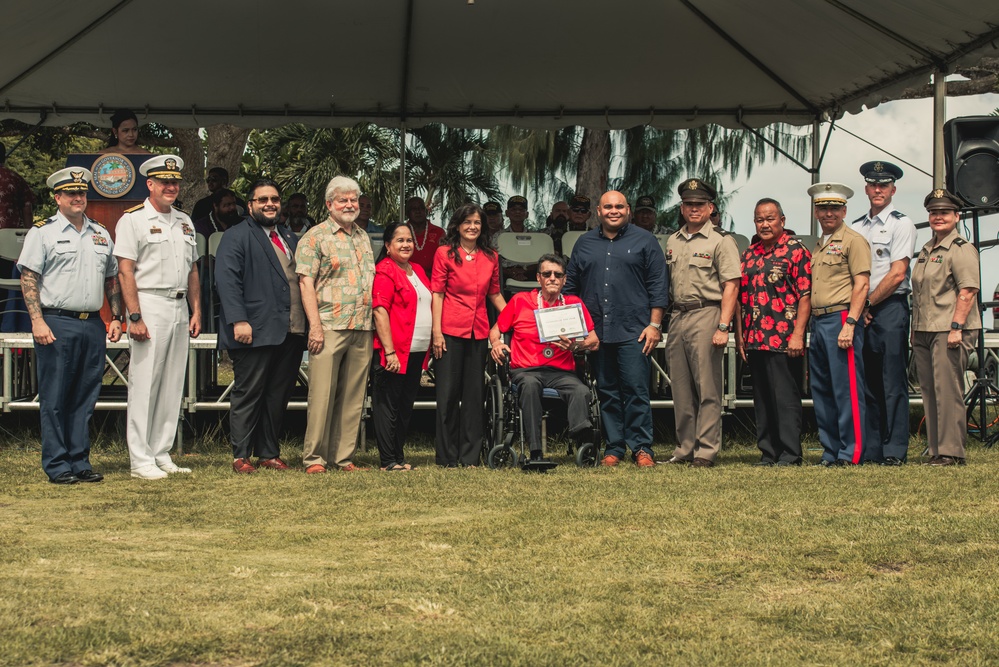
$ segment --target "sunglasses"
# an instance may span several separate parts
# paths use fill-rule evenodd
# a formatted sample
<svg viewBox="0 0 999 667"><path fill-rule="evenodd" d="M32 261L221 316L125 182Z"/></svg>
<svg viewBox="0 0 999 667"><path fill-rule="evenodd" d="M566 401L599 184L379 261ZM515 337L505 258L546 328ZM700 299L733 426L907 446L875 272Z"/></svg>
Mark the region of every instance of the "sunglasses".
<svg viewBox="0 0 999 667"><path fill-rule="evenodd" d="M539 274L544 277L547 278L555 277L559 279L563 278L565 275L565 273L560 271L554 271L551 270L547 271L539 271Z"/></svg>
<svg viewBox="0 0 999 667"><path fill-rule="evenodd" d="M584 213L589 212L589 208L579 207L573 207L572 206L571 211L577 213Z"/></svg>
<svg viewBox="0 0 999 667"><path fill-rule="evenodd" d="M277 196L271 196L269 197L260 197L250 200L258 203L262 205L269 203L274 204L278 204L281 202L281 198Z"/></svg>

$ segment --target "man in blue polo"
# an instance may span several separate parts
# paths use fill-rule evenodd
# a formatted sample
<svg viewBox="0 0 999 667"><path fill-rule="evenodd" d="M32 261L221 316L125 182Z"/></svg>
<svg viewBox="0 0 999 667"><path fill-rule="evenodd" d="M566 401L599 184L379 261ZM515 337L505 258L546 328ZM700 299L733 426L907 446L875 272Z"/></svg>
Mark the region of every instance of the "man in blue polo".
<svg viewBox="0 0 999 667"><path fill-rule="evenodd" d="M88 169L72 167L56 171L47 181L58 207L58 213L29 230L18 260L23 297L30 316L37 363L43 468L52 483L100 482L104 477L92 469L89 459L89 423L100 391L105 359L105 327L99 313L106 295L114 318L107 332L107 338L113 342L120 338L122 330L122 300L112 242L107 229L85 215L88 186L92 176Z"/></svg>
<svg viewBox="0 0 999 667"><path fill-rule="evenodd" d="M860 171L866 182L865 191L870 202L870 210L851 224L852 228L866 238L871 248L870 291L865 315L866 325L864 351L869 442L864 459L889 466L899 466L905 463L909 441L909 401L907 374L910 312L910 261L916 250L916 230L912 221L892 206L892 199L896 189L895 182L902 177L903 171L891 162L873 161L860 166Z"/></svg>
<svg viewBox="0 0 999 667"><path fill-rule="evenodd" d="M565 293L579 296L592 316L601 348L594 355L594 368L601 407L601 419L606 445L602 466L616 466L629 448L637 465L648 468L655 465L652 449L653 425L649 395L650 355L661 340L661 321L668 303L669 286L664 254L654 235L630 223L631 211L626 198L620 192L609 191L600 198L597 210L599 225L582 236L576 243L568 266Z"/></svg>

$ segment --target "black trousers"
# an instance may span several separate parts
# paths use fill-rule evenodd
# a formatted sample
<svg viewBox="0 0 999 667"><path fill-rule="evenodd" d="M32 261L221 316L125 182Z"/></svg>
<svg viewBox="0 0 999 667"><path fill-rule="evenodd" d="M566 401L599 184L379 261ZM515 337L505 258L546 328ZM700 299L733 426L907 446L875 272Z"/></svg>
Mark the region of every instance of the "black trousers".
<svg viewBox="0 0 999 667"><path fill-rule="evenodd" d="M416 396L419 389L425 352L416 352L409 355L406 374L388 372L377 360L373 365L372 414L381 467L405 463L403 448L408 430Z"/></svg>
<svg viewBox="0 0 999 667"><path fill-rule="evenodd" d="M765 351L746 351L753 379L754 405L757 427L758 446L762 454L762 460L772 462L784 461L790 463L799 463L802 458L801 436L802 420L801 392L799 382L803 369L803 358L791 358L785 353Z"/></svg>
<svg viewBox="0 0 999 667"><path fill-rule="evenodd" d="M436 418L436 464L441 465L476 465L480 463L483 435L486 340L468 339L444 335L447 351L435 363L435 370L437 401Z"/></svg>
<svg viewBox="0 0 999 667"><path fill-rule="evenodd" d="M589 416L589 407L590 391L574 373L561 369L541 367L513 369L511 373L512 380L518 387L518 395L523 427L530 452L541 451L541 420L543 411L541 402L542 390L547 387L556 390L567 405L567 420L570 433L574 435L592 426Z"/></svg>
<svg viewBox="0 0 999 667"><path fill-rule="evenodd" d="M283 417L296 380L305 347L305 339L303 335L289 333L280 345L227 350L233 363L234 383L230 398L230 437L234 458L249 458L254 454L261 459L277 458L280 454L278 438Z"/></svg>
<svg viewBox="0 0 999 667"><path fill-rule="evenodd" d="M864 454L864 461L881 461L888 456L906 460L909 443L909 400L907 376L910 312L907 298L900 295L893 295L870 310L873 320L867 328L863 354L866 377L865 394L868 410L868 439Z"/></svg>

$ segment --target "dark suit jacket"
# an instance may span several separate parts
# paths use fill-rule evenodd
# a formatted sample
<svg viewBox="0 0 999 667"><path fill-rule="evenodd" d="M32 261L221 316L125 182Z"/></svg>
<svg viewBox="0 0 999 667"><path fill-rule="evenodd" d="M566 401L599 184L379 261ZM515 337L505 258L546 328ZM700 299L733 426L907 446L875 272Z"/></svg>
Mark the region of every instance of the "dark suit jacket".
<svg viewBox="0 0 999 667"><path fill-rule="evenodd" d="M228 229L224 234L218 248L215 263L215 280L221 306L219 321L218 349L241 349L277 345L284 341L288 332L291 307L289 285L268 234L257 222L248 216L239 224ZM253 341L249 346L236 342L233 336L234 322L248 321L253 331ZM294 257L299 238L282 224L275 229Z"/></svg>

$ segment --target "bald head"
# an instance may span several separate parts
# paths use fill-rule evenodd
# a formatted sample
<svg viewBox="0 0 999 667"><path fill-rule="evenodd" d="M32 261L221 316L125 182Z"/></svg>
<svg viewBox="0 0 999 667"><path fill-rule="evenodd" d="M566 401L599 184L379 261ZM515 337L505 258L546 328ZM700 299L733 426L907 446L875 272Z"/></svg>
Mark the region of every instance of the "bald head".
<svg viewBox="0 0 999 667"><path fill-rule="evenodd" d="M630 219L630 207L625 196L617 191L608 191L600 197L597 209L597 215L605 236L613 238L618 232Z"/></svg>

